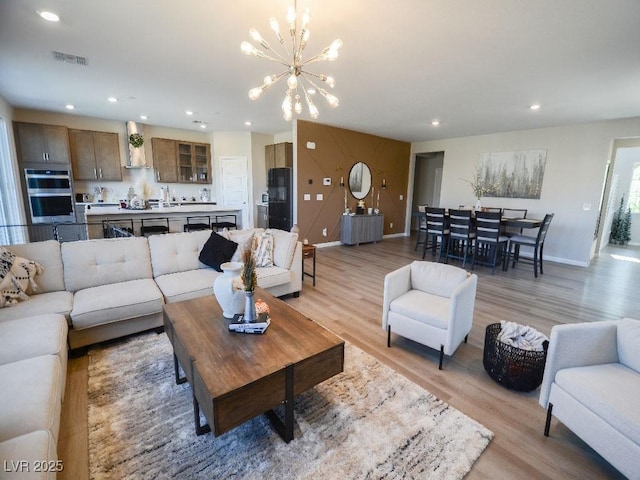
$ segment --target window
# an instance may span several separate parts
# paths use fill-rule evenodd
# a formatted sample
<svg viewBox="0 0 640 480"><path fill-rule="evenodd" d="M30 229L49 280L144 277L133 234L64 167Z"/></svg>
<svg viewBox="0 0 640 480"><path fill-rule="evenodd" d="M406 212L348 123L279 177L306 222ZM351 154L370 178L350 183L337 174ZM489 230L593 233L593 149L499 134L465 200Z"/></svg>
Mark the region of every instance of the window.
<svg viewBox="0 0 640 480"><path fill-rule="evenodd" d="M9 141L7 131L7 124L4 118L0 117L0 245L22 243L26 240L24 228L15 226L22 224L21 217L20 208L16 199L20 199L20 193L16 176L11 157L9 153Z"/></svg>
<svg viewBox="0 0 640 480"><path fill-rule="evenodd" d="M634 166L631 183L629 195L629 207L633 213L640 213L640 163L636 163Z"/></svg>

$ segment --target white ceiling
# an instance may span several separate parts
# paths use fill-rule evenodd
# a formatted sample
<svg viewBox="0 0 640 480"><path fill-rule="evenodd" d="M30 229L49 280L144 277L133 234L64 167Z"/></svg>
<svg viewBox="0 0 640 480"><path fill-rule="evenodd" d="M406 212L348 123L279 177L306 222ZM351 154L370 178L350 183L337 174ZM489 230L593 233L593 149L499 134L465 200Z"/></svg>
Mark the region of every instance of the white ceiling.
<svg viewBox="0 0 640 480"><path fill-rule="evenodd" d="M320 111L318 122L406 141L420 141L636 116L640 115L640 0L345 0L300 0L297 8L311 7L309 54L315 54L339 36L345 43L336 62L316 64L312 71L334 75L337 83L333 93L340 98L340 107L331 110L321 97L316 102ZM77 106L73 114L124 121L136 120L144 113L150 118L144 123L186 129L198 129L193 120L207 122L207 130L239 131L244 129L262 133L282 133L291 128L280 112L285 86L282 81L254 102L247 97L248 89L260 85L264 76L282 70L271 62L240 54L240 42L249 39L248 29L255 26L272 45L277 45L267 22L272 15L284 26L288 0L0 0L0 95L14 107L63 112L67 102ZM88 57L88 67L53 61L52 50ZM34 12L45 9L54 11L62 17L60 23L45 22ZM121 99L116 105L106 102L109 95ZM539 111L528 110L533 102L543 105ZM433 118L442 121L438 128L430 126ZM192 118L185 115L187 108L196 112ZM300 118L310 120L306 108Z"/></svg>

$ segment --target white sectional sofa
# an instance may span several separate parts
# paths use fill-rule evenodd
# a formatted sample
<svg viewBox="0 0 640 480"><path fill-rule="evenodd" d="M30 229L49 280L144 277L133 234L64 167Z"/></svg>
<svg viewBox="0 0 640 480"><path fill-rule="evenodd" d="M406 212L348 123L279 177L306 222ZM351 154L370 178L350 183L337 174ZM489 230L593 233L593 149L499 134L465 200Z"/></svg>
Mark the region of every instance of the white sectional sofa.
<svg viewBox="0 0 640 480"><path fill-rule="evenodd" d="M200 262L198 257L211 232L206 230L192 232L150 236L148 240L154 279L163 294L166 303L171 303L211 294L213 282L220 273L211 268L207 268ZM269 228L266 232L274 236L273 267L257 267L258 286L265 289L275 296L283 296L289 294L297 295L302 287L302 249L295 233ZM230 239L234 241L234 234L242 232L243 238L238 241L246 240L245 230L237 231L229 231ZM252 230L255 235L263 233L265 229L257 228Z"/></svg>
<svg viewBox="0 0 640 480"><path fill-rule="evenodd" d="M53 240L3 247L20 257L37 262L45 269L35 277L37 291L28 291L29 299L0 309L0 452L0 465L5 466L0 478L53 478L61 465L57 458L57 444L62 402L64 398L68 349L81 349L91 344L162 326L162 304L212 294L213 280L221 273L199 262L200 252L212 233L208 230L152 236L93 240L62 243ZM299 293L302 285L302 248L296 233L268 229L274 240L273 267L257 268L258 285L276 296ZM227 236L243 238L245 247L252 233L263 233L263 228L252 232L242 231Z"/></svg>
<svg viewBox="0 0 640 480"><path fill-rule="evenodd" d="M65 391L67 356L67 321L62 314L45 314L36 316L0 322L0 400L0 463L2 467L1 478L54 478L63 466L58 460L57 447L61 410Z"/></svg>
<svg viewBox="0 0 640 480"><path fill-rule="evenodd" d="M68 346L74 349L137 332L162 327L162 304L211 294L213 282L221 273L199 262L199 254L212 232L204 230L199 231L142 237L99 239L61 243L53 240L4 247L24 258L36 261L44 267L44 271L35 278L39 290L29 295L30 299L11 307L0 308L0 322L47 313L61 314L67 319L69 328ZM295 233L272 229L267 231L274 236L273 267L257 268L258 285L276 296L297 295L302 288L302 249ZM261 234L264 228L229 232L233 241L234 235Z"/></svg>
<svg viewBox="0 0 640 480"><path fill-rule="evenodd" d="M539 402L542 407L547 408L547 419L544 433L548 437L552 414L629 479L640 479L640 385L640 321L626 318L622 320L560 325L552 327L543 381L541 387Z"/></svg>

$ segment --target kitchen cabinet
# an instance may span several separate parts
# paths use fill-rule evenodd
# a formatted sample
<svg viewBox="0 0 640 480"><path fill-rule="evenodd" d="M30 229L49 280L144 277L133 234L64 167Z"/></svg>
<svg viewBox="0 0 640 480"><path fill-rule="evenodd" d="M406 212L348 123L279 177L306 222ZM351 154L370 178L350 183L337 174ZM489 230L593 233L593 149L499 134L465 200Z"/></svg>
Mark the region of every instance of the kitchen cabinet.
<svg viewBox="0 0 640 480"><path fill-rule="evenodd" d="M58 126L18 122L14 122L14 129L18 159L21 163L66 164L70 164L70 156L68 134L68 129L63 126Z"/></svg>
<svg viewBox="0 0 640 480"><path fill-rule="evenodd" d="M293 168L293 144L289 142L284 142L282 143L274 144L265 146L265 162L267 174L271 168L282 168L284 167Z"/></svg>
<svg viewBox="0 0 640 480"><path fill-rule="evenodd" d="M178 181L176 154L176 144L175 140L159 138L152 138L153 164L155 171L156 182L163 182L174 183Z"/></svg>
<svg viewBox="0 0 640 480"><path fill-rule="evenodd" d="M210 148L209 144L157 138L153 138L152 143L154 167L156 171L156 182L194 183L205 184L211 184L211 169Z"/></svg>
<svg viewBox="0 0 640 480"><path fill-rule="evenodd" d="M70 129L69 134L69 139L72 167L75 180L94 180L121 181L122 177L119 142L117 133Z"/></svg>
<svg viewBox="0 0 640 480"><path fill-rule="evenodd" d="M178 182L183 183L202 183L207 184L211 183L210 172L210 144L192 143L177 141L178 161L178 171L179 175Z"/></svg>

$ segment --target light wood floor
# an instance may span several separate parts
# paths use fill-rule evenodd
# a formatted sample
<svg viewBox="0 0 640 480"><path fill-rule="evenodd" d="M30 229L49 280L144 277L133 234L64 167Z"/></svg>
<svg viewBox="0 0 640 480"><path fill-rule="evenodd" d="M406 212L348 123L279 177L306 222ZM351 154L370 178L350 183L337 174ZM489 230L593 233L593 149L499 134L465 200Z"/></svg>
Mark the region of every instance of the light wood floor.
<svg viewBox="0 0 640 480"><path fill-rule="evenodd" d="M287 298L287 302L306 315L372 355L451 405L491 429L496 436L476 463L467 479L506 479L527 478L580 479L623 478L606 462L554 418L549 438L542 436L546 412L537 404L539 389L530 393L512 392L495 383L483 370L482 357L485 327L504 318L530 325L548 335L552 326L557 324L640 316L640 297L636 290L640 282L640 249L629 247L609 247L588 269L546 262L544 275L535 280L531 265L521 264L507 272L497 271L493 276L486 267L475 267L479 277L474 323L467 345L463 343L452 357L446 357L442 372L437 369L438 352L394 335L391 348L386 348L386 333L381 328L382 288L384 274L421 257L413 248L414 238L392 238L379 243L350 247L342 246L317 249L317 287L306 277L300 298ZM58 478L75 480L88 478L87 430L87 356L70 360L58 451L66 469Z"/></svg>

